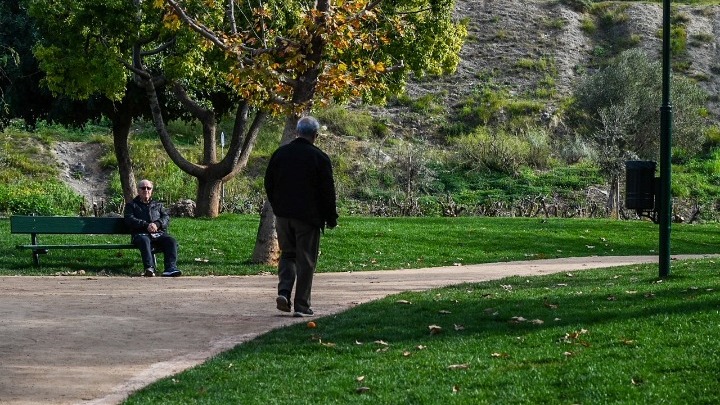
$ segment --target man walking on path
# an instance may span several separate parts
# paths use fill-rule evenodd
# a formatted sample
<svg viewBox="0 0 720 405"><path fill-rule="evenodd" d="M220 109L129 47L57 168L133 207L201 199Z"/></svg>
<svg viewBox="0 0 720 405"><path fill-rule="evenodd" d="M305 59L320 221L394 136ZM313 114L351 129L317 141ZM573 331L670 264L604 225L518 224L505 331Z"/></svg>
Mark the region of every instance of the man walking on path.
<svg viewBox="0 0 720 405"><path fill-rule="evenodd" d="M264 183L266 194L276 217L276 228L281 255L278 267L278 295L276 299L277 309L286 312L292 312L291 301L295 317L312 316L311 301L312 280L318 259L320 236L325 227L334 228L337 224L336 200L332 166L329 157L314 144L320 129L319 121L307 115L299 120L296 127L297 137L289 143L278 148L271 157L265 174ZM295 295L292 301L290 295L295 284Z"/></svg>

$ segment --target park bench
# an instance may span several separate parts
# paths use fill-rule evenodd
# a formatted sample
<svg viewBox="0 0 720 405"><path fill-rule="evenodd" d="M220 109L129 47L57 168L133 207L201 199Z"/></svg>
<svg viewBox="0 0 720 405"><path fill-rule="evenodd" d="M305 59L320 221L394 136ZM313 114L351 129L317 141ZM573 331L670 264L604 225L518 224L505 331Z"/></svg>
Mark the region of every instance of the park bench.
<svg viewBox="0 0 720 405"><path fill-rule="evenodd" d="M49 250L60 249L138 249L129 242L124 244L114 243L68 244L43 244L39 242L38 234L71 234L94 235L100 234L115 235L130 235L131 231L122 217L80 217L58 216L11 216L11 234L30 234L31 239L29 244L16 245L17 248L31 250L34 264L39 266L39 254L47 254ZM157 252L153 251L154 257Z"/></svg>

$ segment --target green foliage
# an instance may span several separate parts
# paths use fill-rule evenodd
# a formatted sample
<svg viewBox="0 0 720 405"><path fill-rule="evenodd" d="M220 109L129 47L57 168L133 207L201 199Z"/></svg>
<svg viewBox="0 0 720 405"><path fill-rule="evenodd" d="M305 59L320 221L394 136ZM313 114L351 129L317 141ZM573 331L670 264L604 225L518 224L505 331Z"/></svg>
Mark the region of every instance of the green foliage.
<svg viewBox="0 0 720 405"><path fill-rule="evenodd" d="M673 165L672 184L673 196L682 199L688 200L703 207L702 211L706 213L713 210L720 194L720 150L716 150L706 158L695 158L683 165Z"/></svg>
<svg viewBox="0 0 720 405"><path fill-rule="evenodd" d="M640 50L629 50L621 54L613 63L594 75L586 76L583 82L575 90L576 110L582 114L577 120L581 133L602 142L612 136L622 140L621 155L628 151L641 157L653 159L657 155L659 147L659 127L658 110L661 100L661 69L659 63L652 61ZM706 95L697 85L680 76L674 75L673 80L674 135L675 146L691 152L699 150L703 143L704 124L703 111Z"/></svg>
<svg viewBox="0 0 720 405"><path fill-rule="evenodd" d="M413 112L429 114L440 114L444 112L444 107L437 102L438 97L437 95L429 94L416 98L412 98L405 93L398 96L392 100L396 104L409 107Z"/></svg>
<svg viewBox="0 0 720 405"><path fill-rule="evenodd" d="M610 1L605 3L596 3L591 10L594 15L598 16L600 26L606 29L626 22L629 18L626 11L629 6L625 4L614 4Z"/></svg>
<svg viewBox="0 0 720 405"><path fill-rule="evenodd" d="M706 132L707 148L715 148L720 146L720 125L713 125L708 128Z"/></svg>
<svg viewBox="0 0 720 405"><path fill-rule="evenodd" d="M74 193L68 186L57 180L46 180L42 182L23 180L10 183L0 183L0 213L7 215L13 214L22 215L36 214L41 215L76 215L84 204L83 198Z"/></svg>
<svg viewBox="0 0 720 405"><path fill-rule="evenodd" d="M581 20L581 22L580 27L582 31L590 35L594 34L597 30L597 26L594 19L592 17L588 16L583 16Z"/></svg>
<svg viewBox="0 0 720 405"><path fill-rule="evenodd" d="M464 166L478 169L494 171L513 175L517 174L522 166L528 166L536 168L544 168L548 166L551 150L549 144L549 135L544 131L537 129L525 133L521 136L512 135L500 130L494 132L486 127L480 127L469 135L462 136L453 141L458 151L459 163Z"/></svg>
<svg viewBox="0 0 720 405"><path fill-rule="evenodd" d="M546 57L542 57L538 59L522 58L516 63L516 66L526 69L531 70L542 72L551 72L556 74L557 72L554 61L550 58Z"/></svg>
<svg viewBox="0 0 720 405"><path fill-rule="evenodd" d="M349 111L346 106L338 106L340 105L317 111L316 117L326 126L328 131L337 135L350 137L361 140L375 138L383 138L389 134L389 130L386 124L376 119L368 113L361 111Z"/></svg>
<svg viewBox="0 0 720 405"><path fill-rule="evenodd" d="M456 169L439 172L440 180L457 203L470 207L477 205L502 204L507 204L524 199L540 196L558 196L566 199L568 204L585 205L586 189L604 182L597 168L586 163L568 166L560 166L541 171L535 171L525 168L521 169L517 175L512 177L495 172L468 171L462 167Z"/></svg>

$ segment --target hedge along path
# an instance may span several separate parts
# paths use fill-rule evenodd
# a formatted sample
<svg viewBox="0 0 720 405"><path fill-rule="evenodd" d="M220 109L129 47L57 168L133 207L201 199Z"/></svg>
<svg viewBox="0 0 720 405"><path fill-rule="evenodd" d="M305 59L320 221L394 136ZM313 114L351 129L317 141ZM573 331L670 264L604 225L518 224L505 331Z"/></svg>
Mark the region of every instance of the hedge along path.
<svg viewBox="0 0 720 405"><path fill-rule="evenodd" d="M177 373L201 363L207 359L270 330L306 320L289 316L275 309L276 275L250 276L157 278L127 277L16 277L0 277L0 383L0 404L117 404L133 392L161 378ZM340 312L356 305L404 291L419 291L467 282L479 282L516 275L531 276L570 271L645 263L657 263L657 256L628 256L555 259L421 269L317 274L314 281L313 306L318 318ZM679 259L713 257L708 255L674 256Z"/></svg>

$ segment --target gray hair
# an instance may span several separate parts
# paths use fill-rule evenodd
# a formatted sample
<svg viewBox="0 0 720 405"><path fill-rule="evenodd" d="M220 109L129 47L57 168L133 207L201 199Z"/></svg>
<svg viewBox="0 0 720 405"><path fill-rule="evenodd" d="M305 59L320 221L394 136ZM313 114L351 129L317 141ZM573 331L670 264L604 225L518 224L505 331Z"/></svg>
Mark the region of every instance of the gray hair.
<svg viewBox="0 0 720 405"><path fill-rule="evenodd" d="M137 187L145 186L154 187L153 182L147 179L143 179L138 183Z"/></svg>
<svg viewBox="0 0 720 405"><path fill-rule="evenodd" d="M320 129L320 125L318 121L314 117L310 116L306 116L299 119L297 123L296 130L298 134L303 137L311 138L317 135Z"/></svg>

